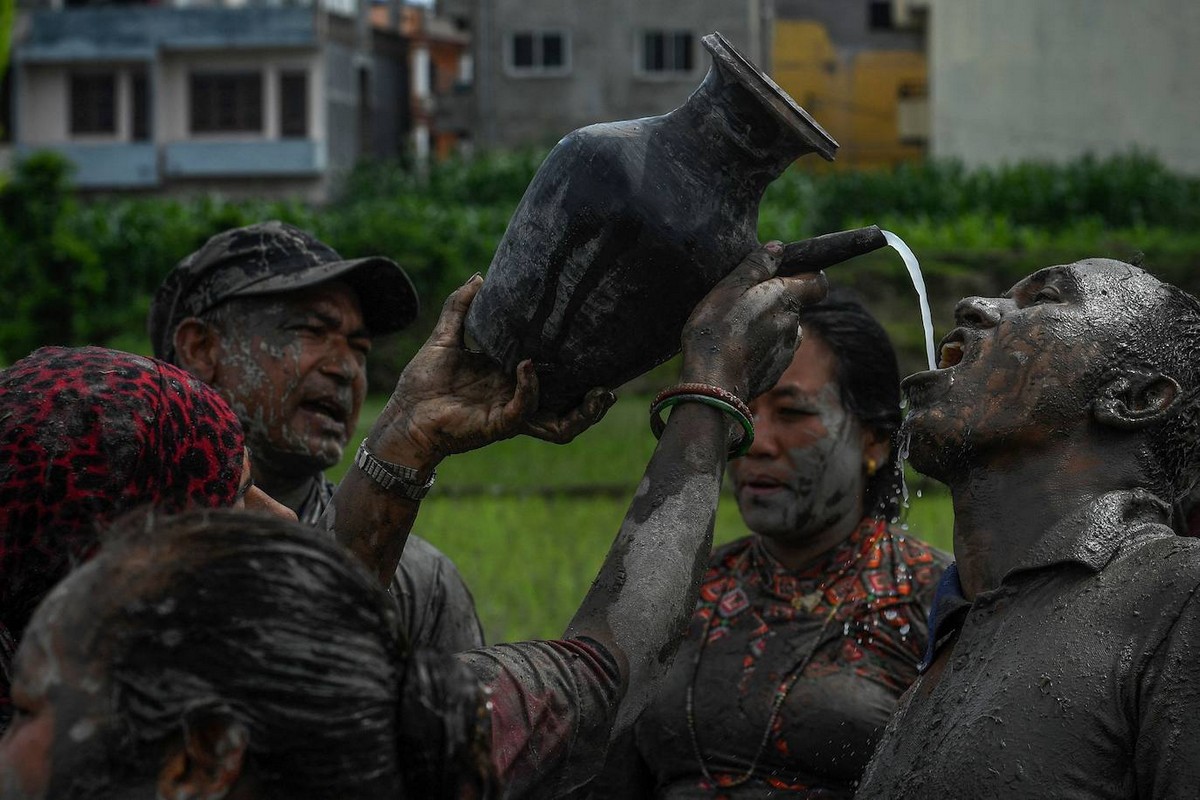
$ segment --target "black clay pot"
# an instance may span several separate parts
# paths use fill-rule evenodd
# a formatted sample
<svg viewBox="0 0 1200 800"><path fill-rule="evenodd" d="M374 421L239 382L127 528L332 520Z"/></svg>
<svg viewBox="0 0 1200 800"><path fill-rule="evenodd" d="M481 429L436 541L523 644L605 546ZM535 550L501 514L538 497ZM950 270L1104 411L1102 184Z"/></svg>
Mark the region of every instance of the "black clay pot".
<svg viewBox="0 0 1200 800"><path fill-rule="evenodd" d="M831 161L838 144L781 89L746 60L717 32L702 39L714 62L704 81L682 106L663 116L593 125L574 131L559 142L538 170L508 226L467 319L467 330L481 349L511 371L524 358L533 358L540 378L542 407L559 412L575 406L591 386L615 388L678 353L681 330L694 305L756 245L759 202L768 184L799 156L814 152Z"/></svg>

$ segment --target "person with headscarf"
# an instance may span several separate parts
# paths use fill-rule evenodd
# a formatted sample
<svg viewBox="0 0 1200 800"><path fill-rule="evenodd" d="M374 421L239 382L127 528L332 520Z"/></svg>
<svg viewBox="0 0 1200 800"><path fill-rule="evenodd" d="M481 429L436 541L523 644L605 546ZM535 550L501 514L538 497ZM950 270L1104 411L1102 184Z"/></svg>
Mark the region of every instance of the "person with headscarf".
<svg viewBox="0 0 1200 800"><path fill-rule="evenodd" d="M148 505L167 512L229 506L263 497L249 482L242 428L236 416L216 392L184 371L159 361L109 349L46 347L38 350L0 373L0 732L7 726L10 661L33 610L54 584L93 553L106 525L125 512Z"/></svg>

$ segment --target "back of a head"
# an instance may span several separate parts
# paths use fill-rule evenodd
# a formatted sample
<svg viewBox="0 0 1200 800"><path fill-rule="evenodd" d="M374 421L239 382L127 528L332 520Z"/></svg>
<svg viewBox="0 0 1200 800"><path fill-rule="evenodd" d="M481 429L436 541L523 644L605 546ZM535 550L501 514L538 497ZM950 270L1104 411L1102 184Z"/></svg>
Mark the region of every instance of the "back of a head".
<svg viewBox="0 0 1200 800"><path fill-rule="evenodd" d="M148 504L165 510L232 505L236 497L241 476L244 450L241 427L235 415L214 391L182 371L151 359L96 347L74 348L42 348L0 373L0 532L0 620L18 639L32 609L71 566L88 557L96 545L99 528L131 509Z"/></svg>
<svg viewBox="0 0 1200 800"><path fill-rule="evenodd" d="M443 732L465 728L459 720L474 718L485 699L476 682L445 657L412 658L392 599L346 550L311 527L243 511L193 512L168 518L135 515L114 528L86 577L100 587L120 587L96 610L87 650L99 654L114 705L108 748L114 771L136 776L158 768L165 747L195 723L237 726L247 742L247 768L266 798L321 800L452 796L424 789L433 781L463 781L453 757L477 751L477 742L449 741ZM410 750L434 747L415 763ZM416 714L423 707L434 712L428 720ZM449 775L433 774L454 766Z"/></svg>
<svg viewBox="0 0 1200 800"><path fill-rule="evenodd" d="M113 529L90 570L99 586L122 587L97 613L97 623L91 634L107 675L116 723L111 740L115 758L129 759L122 771L132 774L153 770L162 758L163 748L188 725L203 722L242 726L256 781L270 789L270 798L400 797L395 746L396 700L406 646L395 615L380 587L340 547L307 526L244 512L192 512L169 518L136 515Z"/></svg>
<svg viewBox="0 0 1200 800"><path fill-rule="evenodd" d="M1174 379L1180 385L1181 395L1171 413L1148 431L1148 443L1151 456L1149 466L1152 478L1167 495L1165 499L1173 502L1188 493L1200 478L1200 301L1172 284L1161 283L1157 298L1157 306L1141 318L1151 324L1147 335L1140 337L1140 351L1135 357Z"/></svg>

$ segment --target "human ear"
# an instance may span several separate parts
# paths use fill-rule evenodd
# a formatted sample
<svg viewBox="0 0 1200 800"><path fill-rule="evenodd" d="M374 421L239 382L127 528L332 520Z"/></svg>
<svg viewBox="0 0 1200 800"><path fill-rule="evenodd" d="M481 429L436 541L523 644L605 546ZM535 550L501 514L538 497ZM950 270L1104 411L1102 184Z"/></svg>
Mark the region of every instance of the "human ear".
<svg viewBox="0 0 1200 800"><path fill-rule="evenodd" d="M885 464L890 454L890 436L879 432L871 428L864 427L862 431L862 450L864 467L869 475L873 475L875 471Z"/></svg>
<svg viewBox="0 0 1200 800"><path fill-rule="evenodd" d="M248 747L249 733L241 723L224 718L214 716L186 723L183 738L168 751L160 770L157 785L157 796L166 800L221 800L229 795L242 776Z"/></svg>
<svg viewBox="0 0 1200 800"><path fill-rule="evenodd" d="M1157 372L1146 370L1125 373L1111 379L1102 387L1093 405L1093 415L1100 424L1123 429L1137 429L1158 421L1172 409L1178 401L1182 390L1178 383L1172 378Z"/></svg>
<svg viewBox="0 0 1200 800"><path fill-rule="evenodd" d="M177 325L173 339L176 363L206 383L212 383L216 372L220 342L219 333L210 325L197 317L187 317Z"/></svg>

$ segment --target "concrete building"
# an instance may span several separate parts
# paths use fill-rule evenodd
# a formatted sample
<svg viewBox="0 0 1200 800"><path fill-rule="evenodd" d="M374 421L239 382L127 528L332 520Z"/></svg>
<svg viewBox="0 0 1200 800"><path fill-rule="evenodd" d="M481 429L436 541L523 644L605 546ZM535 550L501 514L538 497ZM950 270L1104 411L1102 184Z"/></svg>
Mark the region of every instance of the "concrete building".
<svg viewBox="0 0 1200 800"><path fill-rule="evenodd" d="M884 166L924 158L929 135L929 120L925 42L925 4L907 0L775 0L771 63L775 81L828 129L841 145L835 166L845 168Z"/></svg>
<svg viewBox="0 0 1200 800"><path fill-rule="evenodd" d="M375 26L399 30L409 45L411 152L417 165L426 164L431 158L442 159L462 153L471 138L469 117L456 113L459 96L471 85L473 60L470 48L470 38L463 20L455 21L442 16L431 6L412 4L377 4L371 8L371 21ZM394 19L398 10L400 19Z"/></svg>
<svg viewBox="0 0 1200 800"><path fill-rule="evenodd" d="M218 188L227 193L284 194L321 201L339 176L363 156L395 156L406 147L409 84L406 45L399 33L371 27L364 0L207 4L176 0L175 4L37 8L30 11L13 53L11 115L17 156L39 148L60 151L76 165L75 180L81 189L185 192Z"/></svg>
<svg viewBox="0 0 1200 800"><path fill-rule="evenodd" d="M456 110L475 133L477 145L484 148L550 144L573 129L592 123L662 114L680 105L700 82L710 63L700 37L719 30L754 63L766 67L770 0L689 0L686 5L664 0L442 0L439 10L472 34L473 47L471 90Z"/></svg>
<svg viewBox="0 0 1200 800"><path fill-rule="evenodd" d="M991 165L1029 159L1064 161L1089 153L1101 156L1138 150L1157 155L1169 168L1200 175L1200 47L1200 4L1192 0L1004 0L930 0L930 53L933 156L960 159L969 165Z"/></svg>

